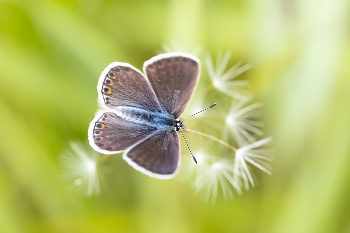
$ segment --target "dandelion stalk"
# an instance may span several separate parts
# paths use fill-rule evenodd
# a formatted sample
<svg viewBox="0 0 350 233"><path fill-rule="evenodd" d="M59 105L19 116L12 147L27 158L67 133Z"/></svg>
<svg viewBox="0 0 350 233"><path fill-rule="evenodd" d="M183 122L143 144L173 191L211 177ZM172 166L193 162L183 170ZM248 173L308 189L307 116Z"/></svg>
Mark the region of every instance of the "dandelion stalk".
<svg viewBox="0 0 350 233"><path fill-rule="evenodd" d="M100 157L98 161L96 162L96 166L102 162L109 157L110 157L110 154L104 154L104 155Z"/></svg>
<svg viewBox="0 0 350 233"><path fill-rule="evenodd" d="M186 131L194 133L211 139L223 145L231 150L235 152L237 152L238 149L232 146L224 141L221 140L215 137L208 134L197 131L190 129L187 128L183 130Z"/></svg>

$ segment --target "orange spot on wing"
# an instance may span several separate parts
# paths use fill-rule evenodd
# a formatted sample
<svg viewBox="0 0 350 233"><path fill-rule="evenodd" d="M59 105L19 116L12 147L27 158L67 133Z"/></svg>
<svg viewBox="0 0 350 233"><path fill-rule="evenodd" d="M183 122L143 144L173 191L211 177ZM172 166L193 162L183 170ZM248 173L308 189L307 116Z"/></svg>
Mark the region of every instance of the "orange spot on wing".
<svg viewBox="0 0 350 233"><path fill-rule="evenodd" d="M101 137L99 138L102 140L105 138Z"/></svg>
<svg viewBox="0 0 350 233"><path fill-rule="evenodd" d="M111 86L115 84L113 83L112 81L109 85Z"/></svg>
<svg viewBox="0 0 350 233"><path fill-rule="evenodd" d="M116 76L113 76L113 77L110 78L113 79L115 80L116 78Z"/></svg>
<svg viewBox="0 0 350 233"><path fill-rule="evenodd" d="M102 126L100 127L105 128L105 125L103 124L100 125Z"/></svg>
<svg viewBox="0 0 350 233"><path fill-rule="evenodd" d="M110 88L106 94L111 94L111 90Z"/></svg>
<svg viewBox="0 0 350 233"><path fill-rule="evenodd" d="M99 131L100 136L102 133L103 135L103 131Z"/></svg>
<svg viewBox="0 0 350 233"><path fill-rule="evenodd" d="M163 69L164 67L164 65L158 65L157 68L159 69Z"/></svg>

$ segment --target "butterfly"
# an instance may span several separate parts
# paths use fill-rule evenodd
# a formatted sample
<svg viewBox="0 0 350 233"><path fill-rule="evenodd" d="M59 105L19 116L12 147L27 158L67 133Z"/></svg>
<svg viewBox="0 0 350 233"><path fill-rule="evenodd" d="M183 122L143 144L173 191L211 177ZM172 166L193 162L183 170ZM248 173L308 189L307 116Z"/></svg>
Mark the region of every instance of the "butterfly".
<svg viewBox="0 0 350 233"><path fill-rule="evenodd" d="M183 135L181 129L185 128L182 121L178 119L185 110L190 101L199 80L201 67L199 59L191 54L176 52L157 55L143 64L143 73L132 65L120 62L113 62L103 71L99 79L97 88L99 101L108 109L98 113L90 124L88 131L89 142L92 148L98 152L105 154L114 154L123 152L123 159L135 169L151 177L162 179L173 178L177 173L180 166L180 142L177 130Z"/></svg>

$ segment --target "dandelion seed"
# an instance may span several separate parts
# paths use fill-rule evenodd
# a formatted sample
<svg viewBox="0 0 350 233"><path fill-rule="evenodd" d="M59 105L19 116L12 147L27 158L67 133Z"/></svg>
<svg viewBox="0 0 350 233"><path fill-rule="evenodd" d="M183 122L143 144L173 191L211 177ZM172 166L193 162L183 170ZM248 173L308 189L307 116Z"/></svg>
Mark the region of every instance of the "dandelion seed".
<svg viewBox="0 0 350 233"><path fill-rule="evenodd" d="M225 122L225 127L223 133L225 139L227 140L229 135L232 135L233 137L239 145L244 145L256 141L254 135L262 136L263 132L259 128L263 127L262 123L255 120L260 114L258 110L262 105L258 103L246 106L245 107L246 103L250 100L250 96L244 95L241 99L237 99L232 101L231 107L226 117Z"/></svg>
<svg viewBox="0 0 350 233"><path fill-rule="evenodd" d="M238 99L242 98L242 95L246 95L249 91L245 89L248 83L245 81L231 81L235 78L242 73L250 69L251 65L248 64L241 66L241 62L236 64L227 71L225 72L226 67L229 60L231 56L231 52L227 51L223 57L220 53L217 59L217 63L215 67L214 66L213 61L211 56L207 56L205 63L209 76L215 88L229 96Z"/></svg>
<svg viewBox="0 0 350 233"><path fill-rule="evenodd" d="M270 137L264 139L247 144L239 148L236 154L234 163L233 168L233 179L238 186L240 187L244 186L246 190L249 190L249 182L253 188L255 185L253 177L253 174L250 168L250 164L256 167L270 175L271 175L271 168L268 163L272 160L270 156L271 154L271 149L261 148L271 141Z"/></svg>
<svg viewBox="0 0 350 233"><path fill-rule="evenodd" d="M197 193L204 191L205 195L205 201L211 200L211 203L214 204L216 200L219 189L221 188L224 198L232 198L233 194L231 186L240 191L240 187L232 177L232 168L233 164L232 160L220 159L222 160L213 161L209 164L205 164L205 168L202 168L200 173L197 174L194 185Z"/></svg>
<svg viewBox="0 0 350 233"><path fill-rule="evenodd" d="M99 175L100 169L98 169L97 164L100 157L97 153L90 149L90 147L80 142L70 142L70 145L73 152L68 152L60 156L61 163L62 173L63 178L69 182L69 188L76 190L80 194L85 196L100 195L100 179Z"/></svg>

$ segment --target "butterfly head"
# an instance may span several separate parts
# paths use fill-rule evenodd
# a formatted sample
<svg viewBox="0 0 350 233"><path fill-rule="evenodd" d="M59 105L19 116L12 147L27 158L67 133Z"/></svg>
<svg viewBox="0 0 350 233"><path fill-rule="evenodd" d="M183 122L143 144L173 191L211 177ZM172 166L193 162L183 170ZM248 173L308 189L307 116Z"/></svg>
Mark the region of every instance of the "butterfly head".
<svg viewBox="0 0 350 233"><path fill-rule="evenodd" d="M175 131L179 131L179 130L187 128L186 127L186 126L182 124L182 123L179 119L175 119L177 120L174 120L173 126Z"/></svg>

